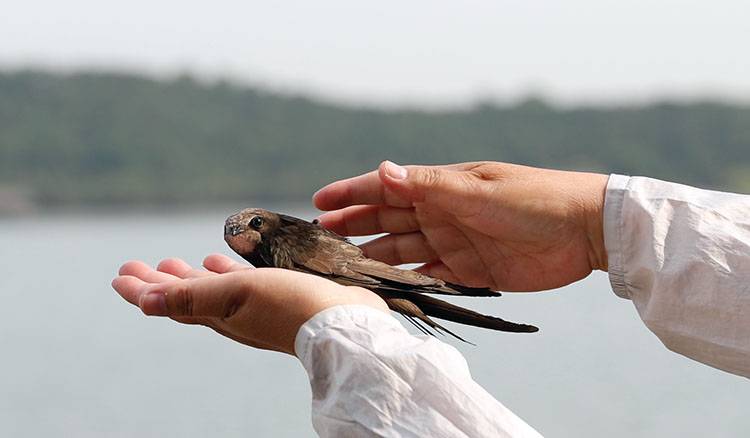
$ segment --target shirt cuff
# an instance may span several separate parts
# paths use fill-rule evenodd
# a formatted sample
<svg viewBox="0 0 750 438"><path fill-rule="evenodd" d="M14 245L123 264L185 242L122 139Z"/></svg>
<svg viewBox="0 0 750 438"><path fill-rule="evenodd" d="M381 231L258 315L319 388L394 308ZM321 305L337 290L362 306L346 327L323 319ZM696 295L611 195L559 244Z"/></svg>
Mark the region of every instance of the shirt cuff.
<svg viewBox="0 0 750 438"><path fill-rule="evenodd" d="M316 314L301 326L296 336L295 343L295 353L306 369L310 362L310 348L316 336L328 330L342 331L350 334L357 328L371 332L375 329L385 331L396 331L408 334L407 330L391 315L366 305L338 305L321 311Z"/></svg>
<svg viewBox="0 0 750 438"><path fill-rule="evenodd" d="M623 207L625 195L629 189L630 177L616 174L611 174L606 189L604 212L604 233L605 247L608 259L608 268L610 283L615 294L624 299L631 299L630 293L625 281L623 237Z"/></svg>

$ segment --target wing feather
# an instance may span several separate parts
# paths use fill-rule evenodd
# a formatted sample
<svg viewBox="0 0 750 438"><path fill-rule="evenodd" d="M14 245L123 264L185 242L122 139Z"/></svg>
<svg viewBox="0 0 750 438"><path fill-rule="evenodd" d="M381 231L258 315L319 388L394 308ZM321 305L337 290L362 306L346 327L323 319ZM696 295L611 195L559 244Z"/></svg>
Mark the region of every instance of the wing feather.
<svg viewBox="0 0 750 438"><path fill-rule="evenodd" d="M376 260L365 257L361 249L346 239L316 225L288 217L283 217L287 223L277 238L277 257L286 261L295 268L316 274L328 276L333 280L343 284L348 284L401 292L425 293L474 296L499 296L500 294L485 288L470 288L456 285L410 270L401 269ZM299 235L310 236L309 240L299 241Z"/></svg>

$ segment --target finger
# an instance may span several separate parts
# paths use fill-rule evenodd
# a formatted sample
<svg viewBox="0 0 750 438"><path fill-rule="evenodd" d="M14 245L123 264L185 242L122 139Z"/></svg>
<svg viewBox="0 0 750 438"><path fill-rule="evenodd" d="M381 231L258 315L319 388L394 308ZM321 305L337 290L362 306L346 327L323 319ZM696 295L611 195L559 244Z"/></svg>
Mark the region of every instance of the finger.
<svg viewBox="0 0 750 438"><path fill-rule="evenodd" d="M413 233L399 234L391 234L378 238L366 243L361 246L366 256L393 265L398 265L406 263L424 263L433 261L439 258L422 233L418 232Z"/></svg>
<svg viewBox="0 0 750 438"><path fill-rule="evenodd" d="M335 210L354 205L368 204L372 205L383 204L403 208L412 206L414 201L423 198L424 190L415 191L412 183L426 180L422 176L431 176L433 172L444 171L459 171L466 170L476 167L479 163L464 163L435 166L410 166L402 167L388 161L380 163L378 170L354 177L334 182L324 187L313 195L314 205L321 210L327 211ZM412 168L418 169L409 178L408 169ZM398 183L399 176L405 177L407 184L403 181Z"/></svg>
<svg viewBox="0 0 750 438"><path fill-rule="evenodd" d="M133 276L149 283L157 283L176 280L179 277L166 273L157 271L148 265L140 261L129 261L122 265L119 271L119 275L124 275Z"/></svg>
<svg viewBox="0 0 750 438"><path fill-rule="evenodd" d="M157 266L157 270L161 272L167 273L181 278L194 268L184 261L178 258L168 258L161 261Z"/></svg>
<svg viewBox="0 0 750 438"><path fill-rule="evenodd" d="M413 208L398 208L381 205L376 206L354 206L325 213L318 218L322 226L339 234L347 236L358 236L382 233L407 233L417 231L421 228Z"/></svg>
<svg viewBox="0 0 750 438"><path fill-rule="evenodd" d="M411 201L396 194L383 184L382 178L377 170L359 176L334 182L323 188L313 195L313 201L316 207L322 210L327 211L339 209L354 205L374 205L385 204L393 207L406 208L413 206Z"/></svg>
<svg viewBox="0 0 750 438"><path fill-rule="evenodd" d="M221 254L211 254L204 259L203 266L210 271L221 274L225 273L251 269L249 265L237 262L228 256Z"/></svg>
<svg viewBox="0 0 750 438"><path fill-rule="evenodd" d="M368 204L386 204L398 207L410 207L411 203L403 199L400 199L385 189L376 170L368 173L355 177L334 182L321 189L313 195L313 201L315 206L322 210L333 210L342 208L353 205Z"/></svg>
<svg viewBox="0 0 750 438"><path fill-rule="evenodd" d="M452 283L460 284L460 280L458 278L446 265L439 261L427 263L413 270L417 272Z"/></svg>
<svg viewBox="0 0 750 438"><path fill-rule="evenodd" d="M216 275L216 273L203 269L192 269L192 270L186 273L184 278L200 278L208 276Z"/></svg>
<svg viewBox="0 0 750 438"><path fill-rule="evenodd" d="M234 276L235 272L221 275L216 274L205 277L160 284L151 285L141 292L138 303L144 313L148 315L176 317L194 317L227 318L233 315L247 297L247 282Z"/></svg>
<svg viewBox="0 0 750 438"><path fill-rule="evenodd" d="M477 196L479 186L472 178L471 173L460 171L456 167L440 166L401 166L385 160L380 166L378 170L379 177L384 187L384 191L392 193L394 197L408 201L412 203L427 202L445 209L455 209L462 210L457 205L466 204L467 199ZM475 212L463 212L463 214L471 214Z"/></svg>
<svg viewBox="0 0 750 438"><path fill-rule="evenodd" d="M157 267L157 270L161 272L167 273L180 278L198 278L207 276L213 274L210 272L194 268L184 261L178 258L169 258L161 261Z"/></svg>
<svg viewBox="0 0 750 438"><path fill-rule="evenodd" d="M253 300L253 305L257 305L257 300L267 299L278 294L279 290L297 293L315 293L318 287L322 290L339 286L323 278L293 271L273 268L250 269L222 274L215 274L205 277L158 284L147 285L140 295L138 303L145 314L157 316L182 317L199 317L228 319L245 306L247 300Z"/></svg>
<svg viewBox="0 0 750 438"><path fill-rule="evenodd" d="M134 276L126 275L120 275L113 280L111 284L121 297L130 303L137 306L139 303L139 298L143 289L150 284Z"/></svg>

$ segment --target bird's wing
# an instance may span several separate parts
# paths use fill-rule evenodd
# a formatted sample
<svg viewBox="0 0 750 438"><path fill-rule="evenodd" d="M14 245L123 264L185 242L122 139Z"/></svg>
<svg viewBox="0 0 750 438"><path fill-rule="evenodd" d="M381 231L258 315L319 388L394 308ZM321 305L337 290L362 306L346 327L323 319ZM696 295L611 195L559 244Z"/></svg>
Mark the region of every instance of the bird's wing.
<svg viewBox="0 0 750 438"><path fill-rule="evenodd" d="M337 280L347 280L346 284L372 287L381 284L378 280L357 272L349 268L350 260L362 257L362 251L356 246L345 240L335 239L323 235L318 238L314 246L304 249L298 248L290 254L294 266L301 270L330 277Z"/></svg>
<svg viewBox="0 0 750 438"><path fill-rule="evenodd" d="M339 280L349 280L355 284L365 285L371 287L376 286L400 291L416 289L417 292L427 292L419 289L426 288L436 288L436 293L440 293L440 289L445 287L445 282L410 270L403 270L375 260L364 257L361 249L347 241L331 238L327 235L320 234L314 247L306 251L295 251L293 255L295 265L319 274L331 275ZM460 294L447 289L442 293Z"/></svg>
<svg viewBox="0 0 750 438"><path fill-rule="evenodd" d="M332 238L326 234L319 234L315 245L308 250L293 252L294 264L300 269L329 276L340 283L350 284L393 291L475 296L499 296L500 294L485 288L469 288L450 284L443 281L414 271L397 268L382 262L367 258L363 255L362 250L346 240Z"/></svg>
<svg viewBox="0 0 750 438"><path fill-rule="evenodd" d="M289 266L304 271L327 276L340 283L351 284L393 291L475 296L499 296L500 294L485 288L471 288L447 283L442 280L427 276L411 270L405 270L365 257L361 249L347 239L321 227L292 217L279 215L284 225L281 232L275 237L275 267ZM308 236L302 240L300 236Z"/></svg>
<svg viewBox="0 0 750 438"><path fill-rule="evenodd" d="M472 288L453 284L410 270L401 269L369 258L361 257L351 261L347 267L351 270L381 280L384 284L380 287L401 291L408 290L416 292L452 295L479 296L493 297L502 295L487 288Z"/></svg>
<svg viewBox="0 0 750 438"><path fill-rule="evenodd" d="M350 261L347 266L352 271L381 280L389 286L393 286L399 289L419 289L424 288L435 289L436 292L458 295L459 291L453 291L445 287L446 283L441 280L421 274L415 271L402 269L395 267L379 261L361 256Z"/></svg>

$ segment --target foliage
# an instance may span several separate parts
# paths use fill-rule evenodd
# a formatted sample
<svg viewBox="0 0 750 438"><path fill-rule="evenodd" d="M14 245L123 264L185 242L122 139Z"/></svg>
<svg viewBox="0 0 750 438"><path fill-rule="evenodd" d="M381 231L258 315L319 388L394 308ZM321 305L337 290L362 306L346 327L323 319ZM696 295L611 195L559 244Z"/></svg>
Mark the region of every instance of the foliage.
<svg viewBox="0 0 750 438"><path fill-rule="evenodd" d="M338 106L299 97L276 94L226 83L204 84L184 76L167 82L120 74L58 74L24 71L0 74L0 185L29 188L41 203L163 202L249 199L278 200L307 198L319 187L331 180L369 170L386 158L402 163L443 163L476 160L499 160L551 167L640 174L710 187L748 189L750 162L750 108L713 102L683 104L663 103L638 107L607 107L555 108L535 99L509 106L483 104L464 111L379 110Z"/></svg>

